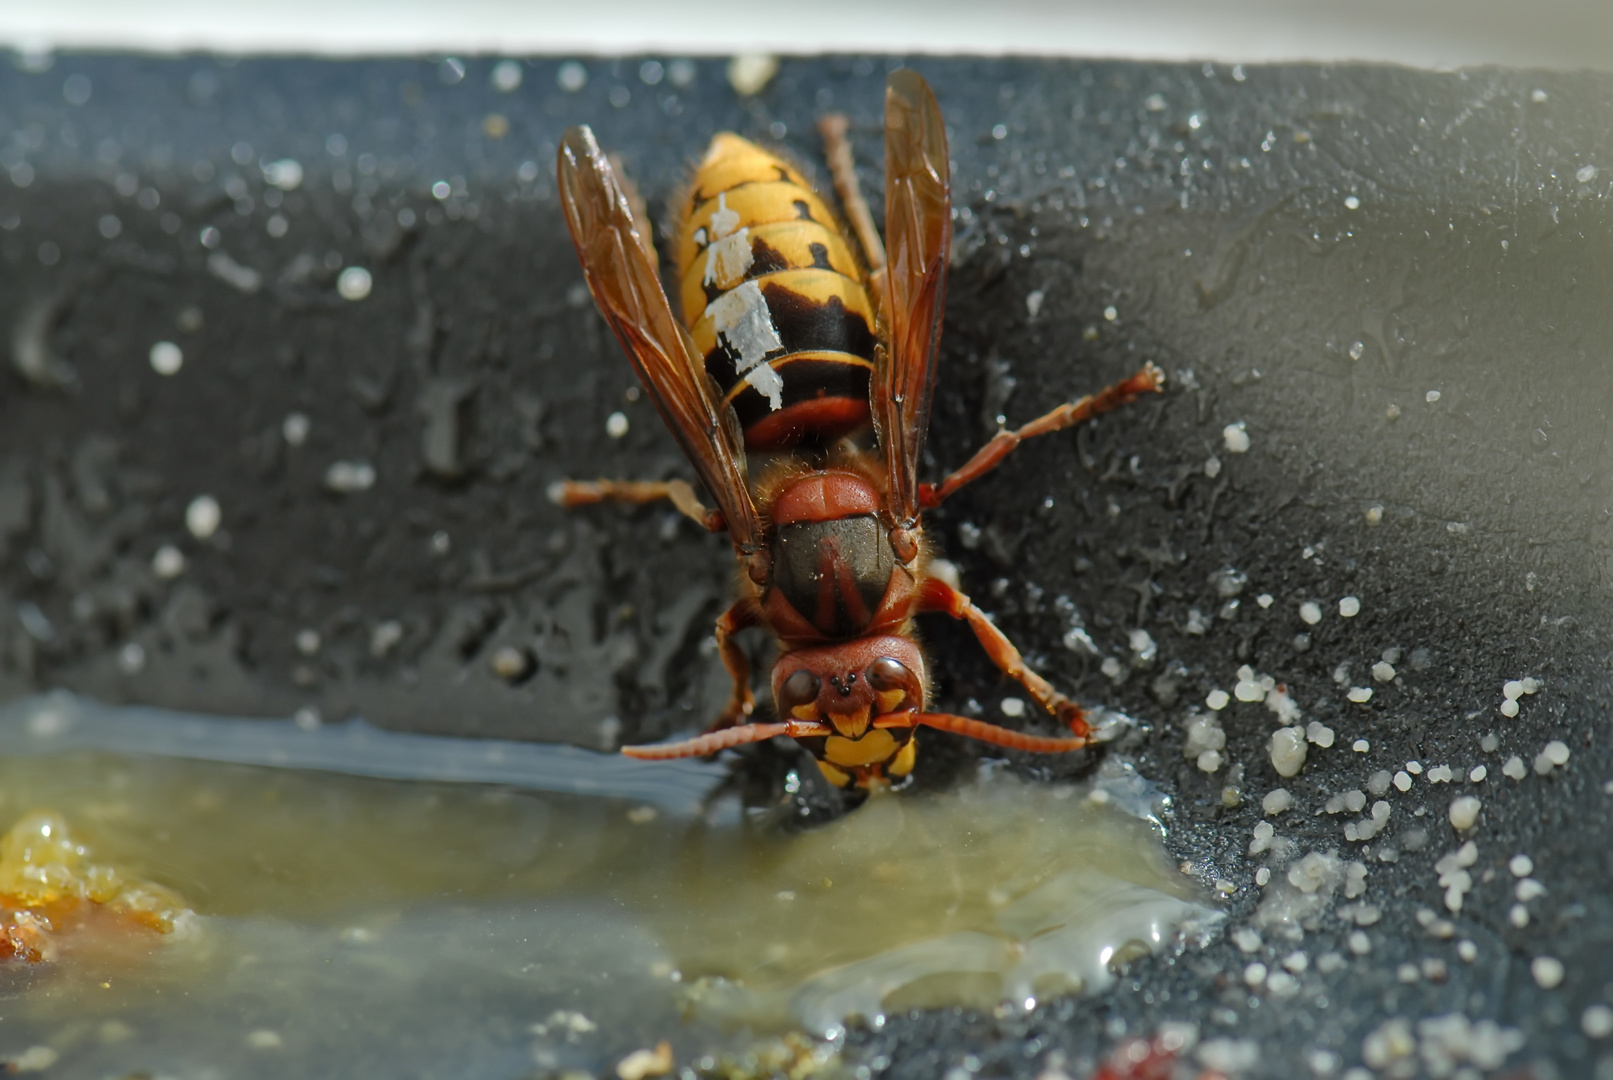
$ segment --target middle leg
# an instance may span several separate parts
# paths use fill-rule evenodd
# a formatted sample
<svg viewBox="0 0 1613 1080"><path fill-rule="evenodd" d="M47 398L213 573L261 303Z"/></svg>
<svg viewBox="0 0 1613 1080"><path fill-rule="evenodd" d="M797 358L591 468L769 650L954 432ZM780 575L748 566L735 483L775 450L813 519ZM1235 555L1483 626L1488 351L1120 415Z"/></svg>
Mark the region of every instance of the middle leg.
<svg viewBox="0 0 1613 1080"><path fill-rule="evenodd" d="M1150 361L1136 374L1097 393L1060 406L1018 429L1000 431L962 467L951 474L939 485L920 484L920 503L923 508L934 508L960 488L992 470L1026 439L1071 427L1095 416L1135 401L1142 393L1162 391L1165 375Z"/></svg>

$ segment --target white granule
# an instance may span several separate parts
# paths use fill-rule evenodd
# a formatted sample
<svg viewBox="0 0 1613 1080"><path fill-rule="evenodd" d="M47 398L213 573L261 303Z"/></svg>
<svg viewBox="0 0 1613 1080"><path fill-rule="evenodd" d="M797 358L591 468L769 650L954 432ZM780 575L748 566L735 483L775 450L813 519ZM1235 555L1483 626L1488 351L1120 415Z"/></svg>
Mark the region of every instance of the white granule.
<svg viewBox="0 0 1613 1080"><path fill-rule="evenodd" d="M1310 601L1306 601L1299 607L1299 613L1302 620L1309 625L1315 625L1320 622L1322 615L1319 605Z"/></svg>
<svg viewBox="0 0 1613 1080"><path fill-rule="evenodd" d="M1270 882L1271 876L1271 870L1267 867L1262 866L1256 872L1255 879L1256 885L1263 888Z"/></svg>
<svg viewBox="0 0 1613 1080"><path fill-rule="evenodd" d="M1268 691L1265 700L1267 706L1283 724L1291 724L1302 718L1303 712L1290 695L1285 684L1281 684Z"/></svg>
<svg viewBox="0 0 1613 1080"><path fill-rule="evenodd" d="M1257 987L1263 984L1268 974L1268 969L1264 964L1257 961L1246 966L1244 973L1244 981L1251 987Z"/></svg>
<svg viewBox="0 0 1613 1080"><path fill-rule="evenodd" d="M1348 618L1356 616L1361 611L1361 602L1356 596L1346 596L1340 600L1338 606L1339 614L1343 617Z"/></svg>
<svg viewBox="0 0 1613 1080"><path fill-rule="evenodd" d="M1410 790L1412 783L1412 778L1406 771L1402 770L1395 773L1392 781L1397 790L1403 793Z"/></svg>
<svg viewBox="0 0 1613 1080"><path fill-rule="evenodd" d="M1222 711L1230 702L1230 697L1224 690L1214 689L1207 695L1205 704L1213 711Z"/></svg>
<svg viewBox="0 0 1613 1080"><path fill-rule="evenodd" d="M1406 771L1414 776L1422 774L1424 770L1420 761L1414 760L1406 762Z"/></svg>
<svg viewBox="0 0 1613 1080"><path fill-rule="evenodd" d="M1268 593L1261 593L1256 598L1257 604L1263 609L1269 609L1274 602L1274 598Z"/></svg>
<svg viewBox="0 0 1613 1080"><path fill-rule="evenodd" d="M1326 749L1333 746L1335 739L1335 733L1332 729L1316 721L1311 721L1306 728L1306 738L1312 743L1316 744L1319 748Z"/></svg>
<svg viewBox="0 0 1613 1080"><path fill-rule="evenodd" d="M1284 727L1273 733L1269 742L1270 759L1274 768L1281 777L1288 778L1297 775L1304 765L1307 751L1304 737L1296 728Z"/></svg>
<svg viewBox="0 0 1613 1080"><path fill-rule="evenodd" d="M1527 907L1521 904L1515 904L1509 909L1508 916L1509 921L1515 928L1522 929L1528 926L1530 919L1530 915Z"/></svg>
<svg viewBox="0 0 1613 1080"><path fill-rule="evenodd" d="M1222 757L1218 750L1206 750L1196 758L1196 766L1202 771L1208 773L1214 773L1219 769L1222 763Z"/></svg>
<svg viewBox="0 0 1613 1080"><path fill-rule="evenodd" d="M1481 801L1475 796L1461 796L1452 801L1449 811L1449 819L1453 827L1459 831L1466 831L1472 828L1476 822L1481 808Z"/></svg>
<svg viewBox="0 0 1613 1080"><path fill-rule="evenodd" d="M1277 816L1292 808L1294 801L1290 793L1284 788L1277 788L1268 793L1262 800L1262 811L1269 816Z"/></svg>
<svg viewBox="0 0 1613 1080"><path fill-rule="evenodd" d="M1566 744L1559 740L1553 740L1546 745L1542 754L1554 765L1560 767L1566 764L1570 757L1570 751Z"/></svg>
<svg viewBox="0 0 1613 1080"><path fill-rule="evenodd" d="M1542 684L1536 679L1532 677L1527 677L1521 680L1524 694L1528 695L1532 695L1538 691Z"/></svg>
<svg viewBox="0 0 1613 1080"><path fill-rule="evenodd" d="M1450 767L1446 765L1439 765L1429 769L1427 775L1427 780L1431 783L1445 783L1450 782L1453 778L1454 774Z"/></svg>
<svg viewBox="0 0 1613 1080"><path fill-rule="evenodd" d="M1472 783L1479 783L1483 781L1487 778L1487 767L1481 764L1473 768L1469 773L1469 781Z"/></svg>
<svg viewBox="0 0 1613 1080"><path fill-rule="evenodd" d="M1242 953L1251 954L1259 951L1264 943L1260 933L1251 927L1241 927L1233 932L1231 936L1234 943Z"/></svg>
<svg viewBox="0 0 1613 1080"><path fill-rule="evenodd" d="M186 510L185 518L188 531L196 538L206 540L216 533L221 523L221 507L217 500L210 495L201 495L192 500Z"/></svg>
<svg viewBox="0 0 1613 1080"><path fill-rule="evenodd" d="M1511 700L1516 700L1524 694L1523 683L1519 680L1509 680L1503 684L1503 694L1506 699Z"/></svg>
<svg viewBox="0 0 1613 1080"><path fill-rule="evenodd" d="M1546 956L1538 956L1531 963L1530 970L1537 984L1543 989L1552 989L1560 985L1564 978L1565 970L1563 963L1554 957Z"/></svg>
<svg viewBox="0 0 1613 1080"><path fill-rule="evenodd" d="M1533 871L1534 865L1530 856L1521 853L1512 857L1508 864L1508 869L1515 877L1522 878L1528 877Z"/></svg>
<svg viewBox="0 0 1613 1080"><path fill-rule="evenodd" d="M1597 1003L1585 1008L1581 1018L1581 1029L1588 1038L1601 1039L1613 1034L1613 1009L1604 1004Z"/></svg>
<svg viewBox="0 0 1613 1080"><path fill-rule="evenodd" d="M1521 781L1527 774L1527 768L1520 756L1514 755L1507 760L1502 769L1504 775L1515 781Z"/></svg>
<svg viewBox="0 0 1613 1080"><path fill-rule="evenodd" d="M1470 940L1465 939L1458 943L1457 950L1458 955L1464 962L1471 963L1477 959L1478 951L1476 944Z"/></svg>
<svg viewBox="0 0 1613 1080"><path fill-rule="evenodd" d="M1352 745L1352 751L1359 753L1367 753L1371 749L1369 739L1361 738L1354 741Z"/></svg>
<svg viewBox="0 0 1613 1080"><path fill-rule="evenodd" d="M1347 694L1348 699L1352 702L1362 704L1370 701L1373 696L1373 690L1369 687L1352 687Z"/></svg>
<svg viewBox="0 0 1613 1080"><path fill-rule="evenodd" d="M1251 440L1243 420L1227 425L1222 431L1225 449L1231 454L1241 454L1250 450Z"/></svg>
<svg viewBox="0 0 1613 1080"><path fill-rule="evenodd" d="M1373 677L1380 682L1391 682L1396 676L1396 670L1393 665L1379 660L1371 669Z"/></svg>
<svg viewBox="0 0 1613 1080"><path fill-rule="evenodd" d="M1517 701L1509 698L1503 700L1499 707L1501 714L1508 718L1515 718L1519 712L1519 707Z"/></svg>

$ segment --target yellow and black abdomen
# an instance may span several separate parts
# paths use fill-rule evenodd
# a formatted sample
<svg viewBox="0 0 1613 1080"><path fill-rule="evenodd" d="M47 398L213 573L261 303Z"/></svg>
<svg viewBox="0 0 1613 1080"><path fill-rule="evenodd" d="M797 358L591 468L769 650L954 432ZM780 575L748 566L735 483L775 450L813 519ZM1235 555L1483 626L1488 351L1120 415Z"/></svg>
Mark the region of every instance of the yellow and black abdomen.
<svg viewBox="0 0 1613 1080"><path fill-rule="evenodd" d="M740 137L723 132L714 139L683 203L673 249L682 315L712 377L736 413L750 450L784 450L802 441L827 441L867 424L877 322L862 268L829 208L789 163Z"/></svg>

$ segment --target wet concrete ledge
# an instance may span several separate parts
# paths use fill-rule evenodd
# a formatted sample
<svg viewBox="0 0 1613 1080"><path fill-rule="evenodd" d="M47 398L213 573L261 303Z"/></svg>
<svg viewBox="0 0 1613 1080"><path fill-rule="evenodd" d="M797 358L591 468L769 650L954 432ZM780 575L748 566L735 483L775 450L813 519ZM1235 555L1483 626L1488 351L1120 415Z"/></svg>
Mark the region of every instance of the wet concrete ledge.
<svg viewBox="0 0 1613 1080"><path fill-rule="evenodd" d="M1145 961L1112 999L1060 1002L1026 1018L922 1014L850 1038L887 1076L938 1076L973 1052L984 1071L1033 1076L1058 1049L1075 1069L1122 1033L1191 1018L1209 1039L1254 1039L1268 1076L1320 1052L1358 1063L1365 1035L1389 1021L1458 1011L1519 1026L1531 1041L1520 1058L1583 1076L1598 1048L1577 1033L1582 1009L1604 992L1609 864L1592 828L1605 811L1610 462L1609 261L1613 80L1599 75L941 59L917 61L949 117L960 213L931 453L938 474L994 431L1154 360L1174 376L1171 395L1034 447L930 519L968 588L1056 682L1145 722L1123 751L1174 793L1171 846L1205 883L1231 882L1234 925L1260 902L1249 841L1264 793L1284 784L1303 810L1275 820L1298 846L1365 862L1384 913L1358 957L1333 918L1304 947L1350 958L1286 1004L1245 983L1246 956L1230 945L1174 963ZM542 495L557 476L684 474L677 453L587 299L555 203L550 164L563 126L589 121L659 207L713 131L731 127L816 161L812 119L830 107L850 113L869 188L877 190L883 57L788 60L761 95L739 98L718 61L333 61L58 55L50 66L0 65L0 306L11 362L0 382L0 699L61 687L96 698L254 716L310 711L405 730L612 745L696 726L721 702L724 676L703 645L731 570L724 546L660 511L559 514ZM1326 801L1410 762L1486 767L1475 888L1451 941L1430 936L1416 909L1447 915L1431 864L1458 841L1443 817L1456 790L1417 783L1378 844L1348 841ZM1293 781L1276 776L1265 749L1276 719L1263 707L1233 704L1216 773L1183 758L1185 720L1244 663L1277 679L1334 738ZM955 626L926 626L947 704L995 717L1008 688ZM1512 923L1507 857L1527 849L1551 891L1526 928ZM1509 757L1531 762L1553 738L1573 749L1569 768L1503 781ZM1541 679L1517 720L1499 715L1504 680ZM1530 970L1540 954L1570 962L1562 985L1543 989ZM1449 959L1444 980L1397 975L1426 958ZM1454 952L1461 937L1482 950L1474 965Z"/></svg>

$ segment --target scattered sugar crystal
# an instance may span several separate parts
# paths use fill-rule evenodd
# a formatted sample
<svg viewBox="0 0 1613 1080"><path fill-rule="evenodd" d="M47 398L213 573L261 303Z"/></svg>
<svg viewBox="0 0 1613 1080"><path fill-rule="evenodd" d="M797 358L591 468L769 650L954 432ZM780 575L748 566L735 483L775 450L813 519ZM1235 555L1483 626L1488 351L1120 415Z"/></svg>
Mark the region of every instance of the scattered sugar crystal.
<svg viewBox="0 0 1613 1080"><path fill-rule="evenodd" d="M1508 864L1508 869L1515 877L1522 878L1528 877L1532 873L1534 866L1532 859L1526 854L1521 853L1512 857Z"/></svg>
<svg viewBox="0 0 1613 1080"><path fill-rule="evenodd" d="M1515 884L1515 898L1522 903L1527 903L1543 896L1548 892L1542 883L1531 877L1524 877Z"/></svg>
<svg viewBox="0 0 1613 1080"><path fill-rule="evenodd" d="M1308 956L1302 951L1296 950L1283 959L1282 964L1284 968L1295 974L1303 973L1309 965Z"/></svg>
<svg viewBox="0 0 1613 1080"><path fill-rule="evenodd" d="M1306 728L1306 736L1308 740L1323 749L1330 748L1335 742L1335 732L1330 728L1316 721L1311 721Z"/></svg>
<svg viewBox="0 0 1613 1080"><path fill-rule="evenodd" d="M1454 774L1450 767L1446 765L1439 765L1428 770L1427 778L1430 783L1445 783L1450 782L1453 778Z"/></svg>
<svg viewBox="0 0 1613 1080"><path fill-rule="evenodd" d="M1262 808L1264 813L1269 816L1281 815L1293 806L1293 798L1286 788L1277 788L1268 793L1262 800Z"/></svg>
<svg viewBox="0 0 1613 1080"><path fill-rule="evenodd" d="M1319 605L1310 601L1306 601L1299 607L1299 613L1302 620L1309 625L1315 625L1320 622L1322 615Z"/></svg>
<svg viewBox="0 0 1613 1080"><path fill-rule="evenodd" d="M187 507L185 517L187 528L195 538L204 540L209 538L216 533L221 523L221 507L217 500L209 495L201 495L192 500Z"/></svg>
<svg viewBox="0 0 1613 1080"><path fill-rule="evenodd" d="M1570 751L1566 744L1559 740L1553 740L1546 745L1542 754L1555 766L1561 767L1567 763L1570 757Z"/></svg>
<svg viewBox="0 0 1613 1080"><path fill-rule="evenodd" d="M1370 751L1370 741L1364 738L1353 741L1352 750L1358 753L1366 753Z"/></svg>
<svg viewBox="0 0 1613 1080"><path fill-rule="evenodd" d="M1461 796L1452 801L1449 811L1449 819L1453 827L1459 831L1466 831L1472 828L1476 822L1481 808L1481 802L1477 797L1469 796Z"/></svg>
<svg viewBox="0 0 1613 1080"><path fill-rule="evenodd" d="M1234 696L1240 701L1253 703L1262 701L1266 698L1267 691L1260 682L1255 680L1249 668L1245 667L1239 673L1240 677L1234 688Z"/></svg>
<svg viewBox="0 0 1613 1080"><path fill-rule="evenodd" d="M1392 783L1392 775L1386 770L1380 770L1369 777L1367 784L1367 789L1373 796L1380 796L1386 793Z"/></svg>
<svg viewBox="0 0 1613 1080"><path fill-rule="evenodd" d="M1374 504L1366 509L1364 514L1365 522L1369 527L1376 527L1382 524L1384 512L1383 506Z"/></svg>
<svg viewBox="0 0 1613 1080"><path fill-rule="evenodd" d="M1258 855L1270 850L1275 834L1274 826L1270 823L1263 821L1255 825L1252 832L1252 839L1248 849L1249 855Z"/></svg>
<svg viewBox="0 0 1613 1080"><path fill-rule="evenodd" d="M1478 953L1476 943L1467 939L1465 939L1458 943L1457 950L1459 958L1468 963L1472 963L1477 959Z"/></svg>
<svg viewBox="0 0 1613 1080"><path fill-rule="evenodd" d="M1498 708L1502 715L1508 718L1515 718L1519 712L1519 707L1516 699L1504 699Z"/></svg>
<svg viewBox="0 0 1613 1080"><path fill-rule="evenodd" d="M1421 973L1417 965L1410 963L1401 963L1396 970L1396 980L1407 985L1420 981Z"/></svg>
<svg viewBox="0 0 1613 1080"><path fill-rule="evenodd" d="M1266 986L1269 993L1277 997L1284 997L1289 996L1297 992L1299 988L1299 981L1288 973L1279 971L1270 974L1266 981Z"/></svg>
<svg viewBox="0 0 1613 1080"><path fill-rule="evenodd" d="M1001 702L999 707L1004 716L1011 718L1018 718L1024 716L1026 709L1025 701L1016 697L1005 697Z"/></svg>
<svg viewBox="0 0 1613 1080"><path fill-rule="evenodd" d="M1499 736L1492 732L1488 732L1482 737L1480 742L1481 750L1487 753L1493 753L1499 748Z"/></svg>
<svg viewBox="0 0 1613 1080"><path fill-rule="evenodd" d="M1303 767L1307 752L1304 737L1296 728L1284 727L1273 733L1269 742L1270 759L1274 768L1281 777L1288 778L1297 775Z"/></svg>
<svg viewBox="0 0 1613 1080"><path fill-rule="evenodd" d="M1374 664L1371 670L1374 678L1380 682L1391 682L1396 676L1396 670L1392 664L1381 661Z"/></svg>
<svg viewBox="0 0 1613 1080"><path fill-rule="evenodd" d="M1598 174L1598 167L1594 165L1586 165L1579 168L1575 174L1576 180L1581 183L1588 183L1595 179Z"/></svg>
<svg viewBox="0 0 1613 1080"><path fill-rule="evenodd" d="M1338 608L1341 617L1349 618L1358 615L1361 609L1361 601L1353 595L1344 597L1339 601Z"/></svg>
<svg viewBox="0 0 1613 1080"><path fill-rule="evenodd" d="M1485 780L1487 776L1487 767L1481 764L1472 768L1469 773L1468 778L1470 783L1479 783Z"/></svg>
<svg viewBox="0 0 1613 1080"><path fill-rule="evenodd" d="M1247 954L1254 953L1260 950L1263 944L1263 940L1259 932L1248 926L1235 930L1232 935L1232 940L1239 950Z"/></svg>
<svg viewBox="0 0 1613 1080"><path fill-rule="evenodd" d="M1352 687L1347 694L1348 699L1353 703L1364 704L1372 699L1374 691L1369 687Z"/></svg>
<svg viewBox="0 0 1613 1080"><path fill-rule="evenodd" d="M1256 598L1257 604L1263 609L1269 609L1274 602L1274 598L1268 593L1261 593Z"/></svg>
<svg viewBox="0 0 1613 1080"><path fill-rule="evenodd" d="M1350 813L1357 813L1365 808L1367 800L1366 794L1358 789L1352 789L1344 794L1343 799L1345 807Z"/></svg>
<svg viewBox="0 0 1613 1080"><path fill-rule="evenodd" d="M1262 866L1256 871L1255 878L1256 885L1263 888L1268 884L1271 878L1271 871L1269 867Z"/></svg>
<svg viewBox="0 0 1613 1080"><path fill-rule="evenodd" d="M1219 476L1222 469L1222 463L1218 457L1211 455L1206 461L1203 467L1203 471L1207 478L1214 479Z"/></svg>
<svg viewBox="0 0 1613 1080"><path fill-rule="evenodd" d="M1532 677L1527 677L1521 680L1524 694L1528 695L1532 695L1540 689L1541 683L1536 679Z"/></svg>
<svg viewBox="0 0 1613 1080"><path fill-rule="evenodd" d="M1285 685L1276 685L1266 693L1266 705L1277 717L1282 724L1293 723L1303 717L1303 712L1290 695Z"/></svg>
<svg viewBox="0 0 1613 1080"><path fill-rule="evenodd" d="M1519 680L1510 680L1503 684L1503 694L1506 699L1511 700L1515 700L1523 695L1523 683Z"/></svg>
<svg viewBox="0 0 1613 1080"><path fill-rule="evenodd" d="M1396 789L1404 793L1410 789L1412 785L1412 778L1404 769L1395 773L1392 782Z"/></svg>
<svg viewBox="0 0 1613 1080"><path fill-rule="evenodd" d="M1218 750L1206 750L1196 758L1196 766L1202 771L1208 773L1214 773L1219 769L1222 763L1222 757Z"/></svg>
<svg viewBox="0 0 1613 1080"><path fill-rule="evenodd" d="M1239 421L1228 425L1223 429L1223 437L1225 449L1231 454L1241 454L1246 452L1250 449L1251 441L1243 421Z"/></svg>
<svg viewBox="0 0 1613 1080"><path fill-rule="evenodd" d="M1230 702L1230 697L1224 690L1214 689L1206 696L1206 704L1212 711L1222 711Z"/></svg>
<svg viewBox="0 0 1613 1080"><path fill-rule="evenodd" d="M1593 1039L1601 1039L1613 1034L1613 1008L1600 1002L1586 1007L1581 1018L1581 1029L1586 1036Z"/></svg>
<svg viewBox="0 0 1613 1080"><path fill-rule="evenodd" d="M1420 761L1414 760L1406 762L1406 771L1414 776L1422 774L1424 770Z"/></svg>
<svg viewBox="0 0 1613 1080"><path fill-rule="evenodd" d="M1330 951L1319 956L1316 962L1316 969L1323 974L1334 974L1347 966L1347 962L1342 955L1336 952Z"/></svg>
<svg viewBox="0 0 1613 1080"><path fill-rule="evenodd" d="M1263 984L1269 971L1264 964L1257 961L1246 966L1244 973L1244 982L1251 987L1257 987Z"/></svg>
<svg viewBox="0 0 1613 1080"><path fill-rule="evenodd" d="M1365 955L1371 952L1371 940L1364 931L1356 930L1351 933L1346 941L1351 952L1357 955Z"/></svg>
<svg viewBox="0 0 1613 1080"><path fill-rule="evenodd" d="M1522 780L1527 774L1527 768L1520 756L1514 755L1507 760L1502 769L1504 775L1516 781Z"/></svg>
<svg viewBox="0 0 1613 1080"><path fill-rule="evenodd" d="M1565 972L1563 963L1554 957L1546 956L1538 956L1531 963L1530 970L1537 984L1543 989L1555 989L1563 980Z"/></svg>
<svg viewBox="0 0 1613 1080"><path fill-rule="evenodd" d="M1186 738L1184 744L1184 756L1190 759L1196 759L1207 751L1218 751L1224 748L1226 740L1226 734L1214 717L1193 713L1186 724Z"/></svg>

